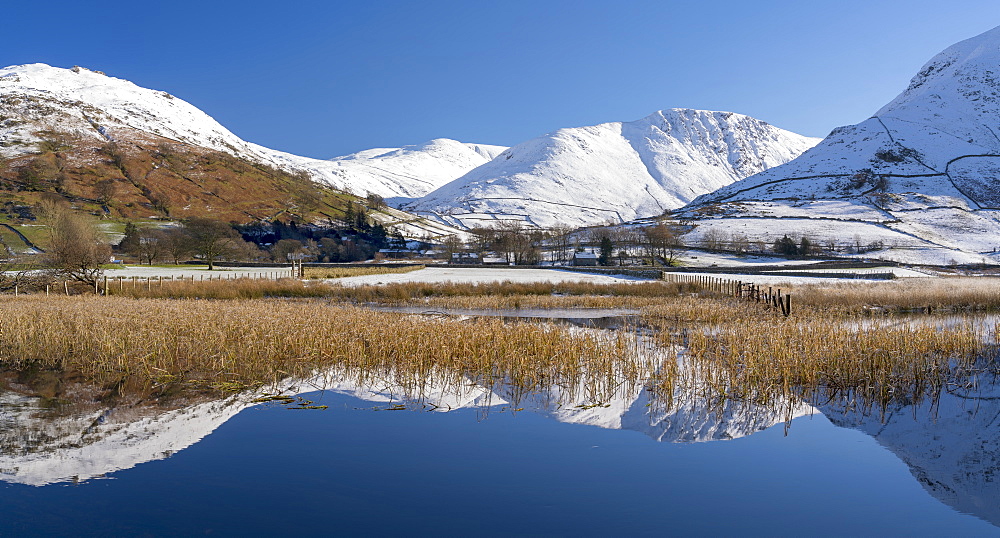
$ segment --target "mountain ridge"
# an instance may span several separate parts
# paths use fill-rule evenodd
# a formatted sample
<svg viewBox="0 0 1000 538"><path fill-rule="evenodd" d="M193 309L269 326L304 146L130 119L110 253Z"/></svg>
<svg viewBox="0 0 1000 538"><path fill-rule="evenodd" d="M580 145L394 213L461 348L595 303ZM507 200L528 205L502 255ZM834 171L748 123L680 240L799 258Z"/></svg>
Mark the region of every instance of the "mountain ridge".
<svg viewBox="0 0 1000 538"><path fill-rule="evenodd" d="M1000 134L991 126L1000 123L1000 78L996 67L1000 62L1000 27L946 48L927 62L899 95L861 123L834 129L826 139L793 161L749 177L700 197L676 214L697 223L701 229L691 235L695 239L712 229L717 233L732 233L740 229L769 242L775 237L764 237L764 226L783 218L781 229L820 241L833 241L854 235L865 236L895 250L882 254L903 261L919 261L927 263L978 262L996 258L994 250L1000 233L1000 188L995 179L1000 168ZM839 220L840 227L822 223L821 219ZM765 219L755 225L748 219Z"/></svg>
<svg viewBox="0 0 1000 538"><path fill-rule="evenodd" d="M80 210L129 218L180 218L200 216L243 222L287 218L311 222L337 220L353 195L380 194L368 178L341 177L339 183L329 180L336 163L285 154L240 139L198 108L168 93L147 88L82 67L64 69L39 63L0 68L0 201L11 218L18 218L44 195L60 195ZM458 231L391 209L372 217L414 236L450 234ZM461 152L470 163L457 162L458 172L479 164L496 148L486 145L464 145L439 139L424 146Z"/></svg>
<svg viewBox="0 0 1000 538"><path fill-rule="evenodd" d="M511 147L496 158L435 191L402 207L456 226L470 227L493 221L515 218L541 227L559 224L582 225L624 221L658 215L687 203L700 194L714 190L747 175L789 161L819 140L803 137L742 114L684 109L665 109L631 122L611 122L592 126L564 128Z"/></svg>

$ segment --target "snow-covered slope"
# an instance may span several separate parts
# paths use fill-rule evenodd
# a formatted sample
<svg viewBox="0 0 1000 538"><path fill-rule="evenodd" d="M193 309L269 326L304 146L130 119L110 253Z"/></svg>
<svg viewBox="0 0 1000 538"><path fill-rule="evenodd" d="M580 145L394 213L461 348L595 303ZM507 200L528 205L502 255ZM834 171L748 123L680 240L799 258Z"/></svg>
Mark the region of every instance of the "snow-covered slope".
<svg viewBox="0 0 1000 538"><path fill-rule="evenodd" d="M405 207L413 212L432 215L450 224L468 227L487 224L496 219L519 219L538 226L561 224L579 225L623 221L660 214L749 175L789 161L818 142L740 114L680 109L660 111L638 121L609 123L588 127L562 129L507 149L496 158Z"/></svg>
<svg viewBox="0 0 1000 538"><path fill-rule="evenodd" d="M959 261L980 261L978 254L991 253L1000 241L1000 184L997 180L1000 163L1000 27L952 46L933 58L915 75L906 90L868 119L856 125L835 129L825 140L796 159L698 198L682 215L702 220L701 232L711 228L734 229L734 218L748 235L766 236L768 228L785 234L790 231L832 241L852 240L853 235L921 252L916 256L935 261L952 256ZM844 230L838 222L858 228L845 235Z"/></svg>
<svg viewBox="0 0 1000 538"><path fill-rule="evenodd" d="M32 64L0 68L0 100L4 119L0 124L0 156L11 157L34 149L33 144L39 140L37 131L67 132L102 139L108 127L124 126L190 144L250 158L265 159L265 155L257 151L194 106L165 92L142 88L130 82L78 67L70 69L55 68L44 64Z"/></svg>
<svg viewBox="0 0 1000 538"><path fill-rule="evenodd" d="M320 161L259 148L291 168L306 169L332 186L361 194L372 192L387 197L399 197L412 198L422 196L487 162L507 148L502 146L464 143L449 139L436 139L424 144L394 148L371 149L325 161ZM363 186L365 191L357 192Z"/></svg>
<svg viewBox="0 0 1000 538"><path fill-rule="evenodd" d="M200 147L228 153L239 157L293 171L304 171L334 187L363 195L370 192L387 197L409 197L420 196L486 162L505 148L487 145L467 144L445 139L438 139L422 145L386 150L372 150L328 161L292 155L244 141L194 106L165 92L139 87L131 82L79 67L65 70L40 63L0 68L0 158L8 158L34 151L44 132L66 133L102 141L127 137L129 129Z"/></svg>

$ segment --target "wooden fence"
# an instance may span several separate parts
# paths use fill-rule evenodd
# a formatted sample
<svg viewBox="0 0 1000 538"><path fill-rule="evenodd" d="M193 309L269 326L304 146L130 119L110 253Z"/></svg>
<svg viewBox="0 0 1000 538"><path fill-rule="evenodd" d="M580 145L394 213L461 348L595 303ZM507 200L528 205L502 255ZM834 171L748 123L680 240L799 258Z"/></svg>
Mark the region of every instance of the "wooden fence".
<svg viewBox="0 0 1000 538"><path fill-rule="evenodd" d="M296 274L301 273L301 266L296 268L277 271L257 272L232 272L193 276L189 276L111 277L104 276L102 280L94 281L93 292L99 295L112 295L115 290L123 291L127 288L136 289L144 286L148 291L155 286L162 287L164 282L197 282L246 279L259 280L278 280L286 278L296 278ZM45 284L45 295L48 296L54 293L72 295L71 290L77 287L79 283L65 280ZM14 296L18 296L22 293L21 286L15 282L13 289Z"/></svg>
<svg viewBox="0 0 1000 538"><path fill-rule="evenodd" d="M104 277L102 286L95 281L94 290L96 294L112 295L115 290L123 291L128 287L132 289L143 287L150 291L154 286L162 287L164 282L197 282L248 279L257 280L278 280L288 278L295 278L301 269L296 268L278 271L256 272L239 273L241 272L233 272L185 276L127 277Z"/></svg>
<svg viewBox="0 0 1000 538"><path fill-rule="evenodd" d="M664 273L664 280L670 282L695 284L708 291L758 303L780 312L786 317L790 315L791 303L790 294L782 292L781 288L767 287L765 292L764 287L757 284L705 275L692 275L672 273Z"/></svg>

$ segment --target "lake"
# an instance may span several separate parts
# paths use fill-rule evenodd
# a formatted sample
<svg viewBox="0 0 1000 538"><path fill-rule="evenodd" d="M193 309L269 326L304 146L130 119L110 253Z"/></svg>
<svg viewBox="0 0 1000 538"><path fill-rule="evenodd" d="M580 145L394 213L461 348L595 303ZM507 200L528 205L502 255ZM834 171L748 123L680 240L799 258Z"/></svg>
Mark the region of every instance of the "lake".
<svg viewBox="0 0 1000 538"><path fill-rule="evenodd" d="M991 378L972 388L949 387L936 399L913 405L903 400L869 412L850 402L775 403L767 408L734 401L712 406L692 395L674 394L669 404L642 385L620 387L613 398L594 403L587 383L525 392L498 382L488 387L466 379L398 379L393 373L328 371L306 380L288 380L270 390L286 399L255 403L260 394L179 394L147 401L140 398L93 402L82 385L62 402L26 394L12 381L0 396L0 534L147 535L259 535L280 533L450 535L928 535L1000 535L1000 391Z"/></svg>

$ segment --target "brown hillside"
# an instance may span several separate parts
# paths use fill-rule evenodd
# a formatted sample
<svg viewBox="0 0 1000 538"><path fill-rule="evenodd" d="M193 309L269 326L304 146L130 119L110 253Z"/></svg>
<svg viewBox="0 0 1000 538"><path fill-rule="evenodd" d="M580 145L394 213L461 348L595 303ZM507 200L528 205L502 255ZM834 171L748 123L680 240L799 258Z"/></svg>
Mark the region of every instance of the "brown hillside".
<svg viewBox="0 0 1000 538"><path fill-rule="evenodd" d="M124 128L106 131L107 139L52 132L39 133L43 138L35 153L0 161L0 204L10 216L25 216L15 208L35 205L43 196L60 195L82 210L122 218L162 218L181 219L194 216L237 222L280 219L308 222L336 219L342 215L346 199L355 197L313 182L306 174L293 174L224 153L182 143L140 131Z"/></svg>

